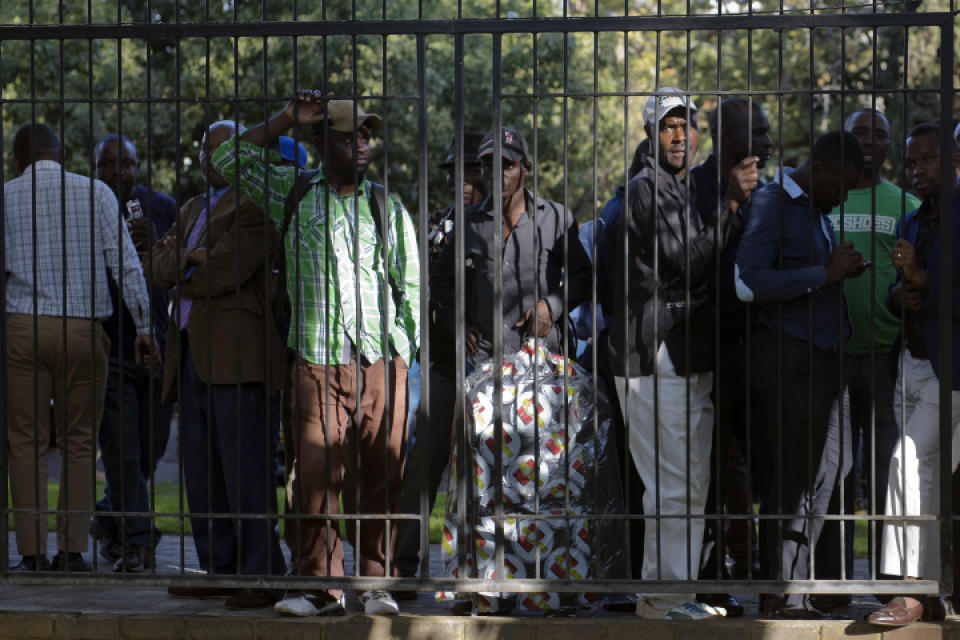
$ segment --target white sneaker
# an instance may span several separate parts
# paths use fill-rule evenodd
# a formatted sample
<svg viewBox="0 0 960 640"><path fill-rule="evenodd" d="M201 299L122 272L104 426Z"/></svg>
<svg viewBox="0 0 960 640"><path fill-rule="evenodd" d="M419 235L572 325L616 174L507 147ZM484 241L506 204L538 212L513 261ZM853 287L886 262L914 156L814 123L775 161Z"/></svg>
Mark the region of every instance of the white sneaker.
<svg viewBox="0 0 960 640"><path fill-rule="evenodd" d="M358 597L364 613L368 615L397 615L399 612L399 606L388 591L375 590L373 591L366 591Z"/></svg>
<svg viewBox="0 0 960 640"><path fill-rule="evenodd" d="M278 614L286 616L308 617L313 616L342 616L346 614L345 603L345 598L342 594L339 599L327 602L318 608L314 598L300 594L291 594L290 596L279 601L273 607Z"/></svg>
<svg viewBox="0 0 960 640"><path fill-rule="evenodd" d="M669 609L663 609L655 607L645 597L638 597L636 605L636 615L646 619L689 620L706 620L726 616L726 611L722 608L718 608L695 600Z"/></svg>
<svg viewBox="0 0 960 640"><path fill-rule="evenodd" d="M286 616L308 617L318 615L319 610L309 599L302 595L296 595L282 599L274 604L275 613Z"/></svg>

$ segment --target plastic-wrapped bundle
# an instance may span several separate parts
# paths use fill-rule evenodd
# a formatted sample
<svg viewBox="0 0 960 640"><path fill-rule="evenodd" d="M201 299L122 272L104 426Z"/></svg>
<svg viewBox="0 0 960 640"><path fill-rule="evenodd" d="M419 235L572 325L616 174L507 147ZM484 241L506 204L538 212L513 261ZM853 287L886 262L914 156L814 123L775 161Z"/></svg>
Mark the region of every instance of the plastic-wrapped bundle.
<svg viewBox="0 0 960 640"><path fill-rule="evenodd" d="M450 525L460 522L456 461L475 472L466 475L465 518L473 545L467 545L469 577L496 578L495 521L490 517L495 511L498 486L503 499L503 577L537 576L537 563L542 577L560 580L582 580L626 577L622 553L625 530L623 522L583 516L623 513L615 440L610 433L611 411L604 394L595 391L592 377L562 356L548 352L531 340L518 352L507 357L499 368L490 362L482 363L467 380L464 398L468 423L464 427L466 451L454 452L449 476L446 522ZM476 611L504 611L514 606L525 611L551 611L562 607L593 606L598 598L588 593L470 593L437 595L444 600L456 595L471 597ZM455 544L443 544L442 552L448 572L459 569L455 534L450 533ZM496 374L500 374L502 405L495 411ZM539 518L523 518L523 514L541 513ZM495 478L498 461L503 475Z"/></svg>

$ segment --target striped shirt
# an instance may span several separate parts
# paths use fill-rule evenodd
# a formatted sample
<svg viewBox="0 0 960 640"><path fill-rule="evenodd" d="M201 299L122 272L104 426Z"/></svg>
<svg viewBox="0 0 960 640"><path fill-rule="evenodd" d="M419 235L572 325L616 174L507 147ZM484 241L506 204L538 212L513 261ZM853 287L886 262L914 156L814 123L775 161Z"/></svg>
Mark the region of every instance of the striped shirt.
<svg viewBox="0 0 960 640"><path fill-rule="evenodd" d="M348 364L356 351L369 362L391 357L390 347L410 365L419 346L420 290L417 236L408 212L391 193L382 240L379 236L371 214L372 183L363 179L355 195L342 196L329 186L322 170L315 176L284 239L287 286L295 309L288 343L308 362L324 365ZM296 168L263 164L261 147L232 139L221 145L212 158L213 165L228 182L238 181L239 189L262 207L278 225L283 222L286 198L296 182ZM384 276L383 243L387 248L386 264L391 277Z"/></svg>
<svg viewBox="0 0 960 640"><path fill-rule="evenodd" d="M113 315L113 305L107 283L107 266L116 282L140 336L149 333L150 303L138 256L125 224L121 221L117 199L106 184L98 180L64 171L58 162L40 159L28 167L22 175L5 184L3 193L5 250L5 267L8 274L6 304L7 313L106 319ZM36 259L36 280L33 274ZM34 224L34 193L36 220Z"/></svg>

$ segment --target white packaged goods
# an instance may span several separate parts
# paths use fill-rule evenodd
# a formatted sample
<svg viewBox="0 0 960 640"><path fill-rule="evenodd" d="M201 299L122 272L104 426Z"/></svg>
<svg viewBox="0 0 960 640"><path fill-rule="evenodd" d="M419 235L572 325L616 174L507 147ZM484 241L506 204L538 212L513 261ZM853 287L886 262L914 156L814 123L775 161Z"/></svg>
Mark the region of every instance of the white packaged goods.
<svg viewBox="0 0 960 640"><path fill-rule="evenodd" d="M516 405L516 427L521 436L530 439L534 438L537 429L544 429L553 422L553 408L546 398L538 395L535 399L533 389L522 392L518 395Z"/></svg>
<svg viewBox="0 0 960 640"><path fill-rule="evenodd" d="M543 486L548 482L549 472L547 464L544 460L540 460L538 465L534 455L523 455L518 457L510 469L507 481L512 483L523 499L528 502L532 502L535 495L537 486Z"/></svg>
<svg viewBox="0 0 960 640"><path fill-rule="evenodd" d="M505 612L515 607L530 612L554 611L564 607L593 607L598 598L579 593L534 592L515 595L509 592L478 592L469 588L470 578L496 579L496 514L503 514L502 535L503 579L535 578L539 574L541 578L571 581L626 578L623 550L627 534L622 520L604 520L603 514L623 514L616 445L611 433L611 410L604 394L595 390L593 378L574 363L530 340L517 353L506 356L500 368L491 362L481 363L467 380L462 396L468 407L462 440L470 450L460 453L467 466L466 496L457 496L462 482L451 462L447 488L447 509L441 551L447 574L467 581L458 593L442 592L439 599L470 598L476 612ZM460 576L457 539L466 540L467 576ZM503 402L495 412L495 384L501 384ZM465 521L467 533L459 537L455 527ZM532 518L522 515L536 512L548 517ZM462 503L467 513L457 514ZM496 505L499 492L503 506Z"/></svg>
<svg viewBox="0 0 960 640"><path fill-rule="evenodd" d="M522 452L523 443L513 424L509 422L501 423L502 428L501 457L503 468L509 468ZM491 468L495 466L497 448L496 444L497 432L496 425L490 425L479 432L477 446L482 456Z"/></svg>
<svg viewBox="0 0 960 640"><path fill-rule="evenodd" d="M513 554L504 553L503 559L504 571L504 577L507 579L523 579L527 578L527 568L525 563L517 556ZM498 578L495 563L485 570L484 578Z"/></svg>
<svg viewBox="0 0 960 640"><path fill-rule="evenodd" d="M542 558L554 547L554 528L548 520L520 520L517 530L517 539L513 547L518 555L526 562L533 563L537 561L537 552Z"/></svg>
<svg viewBox="0 0 960 640"><path fill-rule="evenodd" d="M588 566L586 556L581 552L572 548L556 548L548 554L543 562L543 576L551 579L564 580L580 580L587 577Z"/></svg>
<svg viewBox="0 0 960 640"><path fill-rule="evenodd" d="M567 482L562 476L562 471L560 471L555 478L549 481L546 485L541 488L541 500L545 506L552 507L561 506L567 504L568 496L570 505L578 504L581 499L581 487L577 484L573 482Z"/></svg>
<svg viewBox="0 0 960 640"><path fill-rule="evenodd" d="M519 594L517 601L518 608L525 611L554 611L559 609L561 605L559 594L554 592L537 592L531 593Z"/></svg>

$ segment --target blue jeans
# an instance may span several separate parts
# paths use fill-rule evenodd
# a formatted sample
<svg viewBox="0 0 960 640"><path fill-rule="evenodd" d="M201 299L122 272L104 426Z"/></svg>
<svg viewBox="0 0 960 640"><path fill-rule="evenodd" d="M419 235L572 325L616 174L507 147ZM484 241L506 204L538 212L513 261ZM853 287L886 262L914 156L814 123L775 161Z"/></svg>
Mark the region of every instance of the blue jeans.
<svg viewBox="0 0 960 640"><path fill-rule="evenodd" d="M156 378L132 361L124 360L122 374L119 360L114 353L109 360L105 405L99 432L99 441L106 478L105 494L96 504L96 524L99 540L117 539L126 546L134 544L155 547L161 535L159 529L151 526L149 516L117 516L115 512L152 512L147 484L167 446L173 407L161 404L162 381Z"/></svg>

